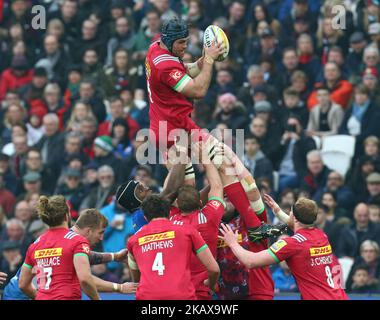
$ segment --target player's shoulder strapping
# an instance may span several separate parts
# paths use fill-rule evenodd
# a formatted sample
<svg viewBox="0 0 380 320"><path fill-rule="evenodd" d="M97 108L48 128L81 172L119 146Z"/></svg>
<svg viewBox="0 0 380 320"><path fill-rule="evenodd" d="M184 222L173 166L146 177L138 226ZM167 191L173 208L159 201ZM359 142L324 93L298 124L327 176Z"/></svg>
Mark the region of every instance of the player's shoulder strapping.
<svg viewBox="0 0 380 320"><path fill-rule="evenodd" d="M69 231L65 234L64 239L68 239L70 240L76 237L77 236L78 236L80 235L75 232L71 230Z"/></svg>
<svg viewBox="0 0 380 320"><path fill-rule="evenodd" d="M168 54L162 54L160 55L159 55L155 58L152 61L155 66L163 62L170 62L172 61L180 63L180 62L179 58L173 56Z"/></svg>
<svg viewBox="0 0 380 320"><path fill-rule="evenodd" d="M297 242L301 243L308 240L307 239L307 238L301 234L299 233L295 233L297 234L294 234L291 238L296 240Z"/></svg>

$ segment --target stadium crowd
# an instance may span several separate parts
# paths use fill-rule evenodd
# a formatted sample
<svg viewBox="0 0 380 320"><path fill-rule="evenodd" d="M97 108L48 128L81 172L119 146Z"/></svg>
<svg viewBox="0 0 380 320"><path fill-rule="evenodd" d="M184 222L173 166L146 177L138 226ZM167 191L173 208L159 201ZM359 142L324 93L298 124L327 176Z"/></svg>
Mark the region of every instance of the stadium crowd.
<svg viewBox="0 0 380 320"><path fill-rule="evenodd" d="M161 165L139 164L136 151L141 143L135 139L139 129L149 128L149 108L145 77L145 55L151 43L159 39L161 22L176 15L190 25L190 37L184 62L193 62L202 55L203 32L208 25L216 24L224 30L230 40L230 54L226 60L217 63L210 90L205 98L196 102L192 117L200 127L215 130L217 137L226 138L227 129L244 129L244 163L255 178L261 191L272 195L286 212L301 195L316 200L320 208L317 225L327 233L335 255L349 265L346 287L348 292L364 293L380 291L380 55L380 0L249 0L243 1L221 0L61 0L52 1L4 0L0 10L0 271L7 273L9 281L23 263L27 248L47 228L36 216L36 204L40 195L62 194L68 200L74 221L83 208L97 208L108 218L109 224L97 251L117 252L125 247L127 238L134 234L141 223L117 204L114 196L118 185L130 178L143 182L157 192L161 190L168 171ZM355 137L355 151L349 168L345 174L326 166L320 151L324 138L339 134ZM126 266L115 262L92 267L93 273L103 279L115 282L130 281L130 272ZM297 288L286 262L272 269L276 292L296 292ZM32 28L31 5L44 5L47 13L46 31ZM336 5L344 5L345 11L343 28L334 26ZM202 189L204 183L204 169L199 164L196 168L197 186ZM269 215L272 222L277 223L274 215Z"/></svg>

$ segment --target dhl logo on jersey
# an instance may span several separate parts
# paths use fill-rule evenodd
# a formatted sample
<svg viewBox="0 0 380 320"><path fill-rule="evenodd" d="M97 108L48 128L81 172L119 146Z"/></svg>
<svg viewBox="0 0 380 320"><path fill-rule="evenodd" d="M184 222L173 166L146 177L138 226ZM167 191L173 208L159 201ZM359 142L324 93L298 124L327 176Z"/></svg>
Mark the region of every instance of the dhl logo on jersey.
<svg viewBox="0 0 380 320"><path fill-rule="evenodd" d="M330 254L332 253L332 250L331 245L329 245L322 247L310 248L310 256L318 256Z"/></svg>
<svg viewBox="0 0 380 320"><path fill-rule="evenodd" d="M156 234L149 235L139 238L138 237L138 241L139 245L143 245L148 243L156 241L172 239L175 238L175 231L167 231L167 232Z"/></svg>
<svg viewBox="0 0 380 320"><path fill-rule="evenodd" d="M49 249L44 249L35 251L34 256L35 259L47 258L50 257L61 256L62 254L62 248L47 248Z"/></svg>
<svg viewBox="0 0 380 320"><path fill-rule="evenodd" d="M218 237L217 248L222 248L227 247L227 246L224 240L223 239L219 239ZM238 242L241 243L242 243L243 239L242 236L243 235L239 233L238 236Z"/></svg>

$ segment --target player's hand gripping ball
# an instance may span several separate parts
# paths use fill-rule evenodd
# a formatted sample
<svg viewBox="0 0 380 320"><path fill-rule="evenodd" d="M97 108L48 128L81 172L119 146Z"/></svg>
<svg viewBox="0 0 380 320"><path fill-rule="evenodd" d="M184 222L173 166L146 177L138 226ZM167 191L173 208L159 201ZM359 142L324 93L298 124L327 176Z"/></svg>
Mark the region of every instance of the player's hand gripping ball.
<svg viewBox="0 0 380 320"><path fill-rule="evenodd" d="M208 48L210 48L214 40L217 43L224 43L224 47L226 48L224 53L219 56L216 60L217 61L222 61L226 59L229 53L229 41L224 31L219 27L215 25L211 25L206 28L206 29L204 33L203 42L204 42L204 46Z"/></svg>

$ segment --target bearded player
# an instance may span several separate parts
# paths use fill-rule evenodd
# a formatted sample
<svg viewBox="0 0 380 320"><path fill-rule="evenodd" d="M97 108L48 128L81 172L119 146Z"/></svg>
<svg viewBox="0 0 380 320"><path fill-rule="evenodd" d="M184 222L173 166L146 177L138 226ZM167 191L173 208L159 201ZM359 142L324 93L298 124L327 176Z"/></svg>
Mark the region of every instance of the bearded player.
<svg viewBox="0 0 380 320"><path fill-rule="evenodd" d="M281 261L286 261L296 281L303 300L347 300L346 294L342 287L343 283L341 266L332 252L331 246L326 235L322 230L315 228L314 223L317 217L318 211L318 207L314 201L304 198L299 198L292 208L288 217L268 195L264 199L277 215L281 215L281 221L288 221L288 226L294 230L294 235L280 240L273 244L269 249L254 253L247 250L239 245L237 234L227 225L222 225L220 238L229 246L236 257L249 269L262 267L277 263Z"/></svg>

